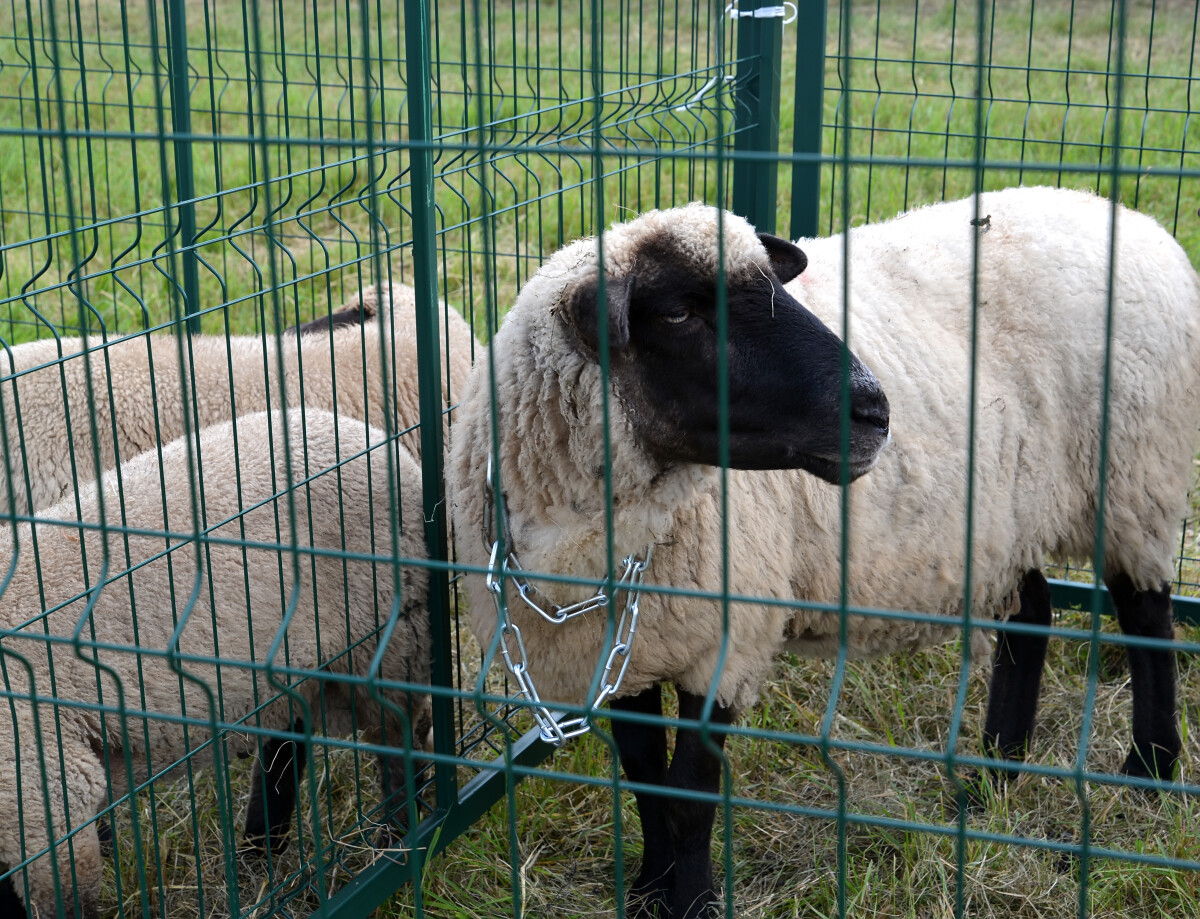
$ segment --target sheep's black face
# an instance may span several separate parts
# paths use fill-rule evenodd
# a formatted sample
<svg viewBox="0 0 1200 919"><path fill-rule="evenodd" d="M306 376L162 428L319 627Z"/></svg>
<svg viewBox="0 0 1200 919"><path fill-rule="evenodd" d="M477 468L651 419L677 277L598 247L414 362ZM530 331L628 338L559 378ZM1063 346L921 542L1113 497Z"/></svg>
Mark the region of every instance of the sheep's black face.
<svg viewBox="0 0 1200 919"><path fill-rule="evenodd" d="M841 481L843 445L842 414L843 373L849 372L849 438L846 468L850 480L868 472L888 437L889 405L876 379L825 325L787 293L782 284L804 269L804 253L786 241L765 237L774 270L728 284L723 368L716 282L690 272L666 241L645 243L630 277L607 279L610 368L620 401L648 452L663 464L690 462L719 465L722 459L722 431L727 429L727 465L742 469L802 468L833 484ZM569 317L585 344L596 354L598 329L595 284L572 291L567 304ZM721 376L726 380L727 415L722 412Z"/></svg>

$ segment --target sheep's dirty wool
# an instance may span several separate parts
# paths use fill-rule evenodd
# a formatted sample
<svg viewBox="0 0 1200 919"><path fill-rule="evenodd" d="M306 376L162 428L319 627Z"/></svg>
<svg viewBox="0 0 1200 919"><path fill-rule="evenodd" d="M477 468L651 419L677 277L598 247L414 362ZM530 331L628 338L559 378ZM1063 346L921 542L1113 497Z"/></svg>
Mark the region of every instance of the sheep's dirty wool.
<svg viewBox="0 0 1200 919"><path fill-rule="evenodd" d="M1200 282L1180 246L1153 220L1084 192L1024 187L929 207L850 232L849 356L839 338L845 288L842 237L789 243L756 233L742 219L699 205L642 215L605 232L601 267L596 239L574 242L549 259L523 289L490 347L499 417L493 419L488 360L471 375L455 427L447 471L462 562L486 567L490 547L478 538L485 513L489 461L495 463L513 552L550 607L575 604L609 574L610 540L617 559L648 544L654 552L645 582L685 591L642 594L636 642L614 710L613 733L628 776L654 785L693 781L715 792L721 771L694 731L682 731L670 776L662 728L620 722L619 712L658 713L660 684L676 685L682 718L697 717L715 687L714 725L726 724L753 703L781 649L822 657L839 653L842 603L848 604L847 649L852 658L912 649L959 637L965 596L976 622L1013 611L1017 620L1049 623L1049 597L1040 569L1046 559L1092 557L1100 468L1111 224L1117 225L1108 421L1104 574L1126 633L1165 640L1172 636L1168 578L1200 424ZM709 804L639 794L648 855L631 893L636 914L704 915L715 896L708 853L713 811ZM557 625L510 600L538 692L548 704L586 705L611 627L606 610ZM1134 744L1122 769L1132 775L1171 776L1179 754L1173 651L1131 647ZM1045 639L1004 645L1023 661L1033 681L995 680L985 735L999 754L1021 756L1031 731ZM482 575L467 574L473 628L489 648L499 621ZM948 624L869 615L870 609L909 610L953 619ZM966 519L969 473L973 480L973 527L968 590ZM850 500L846 557L842 552L842 496ZM587 585L536 579L537 572L585 578ZM727 306L727 340L716 335L718 310ZM723 496L717 462L730 466ZM967 448L975 392L973 455Z"/></svg>

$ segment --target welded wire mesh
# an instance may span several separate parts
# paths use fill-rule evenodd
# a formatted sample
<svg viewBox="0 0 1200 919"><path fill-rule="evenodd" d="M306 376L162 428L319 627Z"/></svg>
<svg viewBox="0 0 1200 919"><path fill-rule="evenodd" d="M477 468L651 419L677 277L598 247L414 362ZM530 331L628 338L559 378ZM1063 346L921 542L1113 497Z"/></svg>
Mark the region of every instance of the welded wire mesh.
<svg viewBox="0 0 1200 919"><path fill-rule="evenodd" d="M375 394L354 414L387 431L370 453L391 473L390 494L422 492L424 521L397 513L397 527L429 534L435 742L416 797L380 801L374 753L393 746L301 727L312 753L287 851L254 862L237 854L253 763L237 761L234 737L249 731L259 760L287 730L218 720L216 767L158 761L132 798L110 783L99 820L111 834L100 906L104 915L364 915L391 896L381 915L624 915L622 891L642 855L630 793L616 790L611 744L589 735L550 760L498 662L485 674L447 559L438 412L460 396L454 352L487 353L447 333L457 315L486 346L522 285L559 246L634 213L703 199L795 236L835 232L924 203L1022 183L1092 188L1157 217L1197 260L1196 127L1191 116L1198 5L1185 3L799 3L798 21L734 19L724 2L400 3L242 0L12 3L0 11L0 349L15 361L25 342L60 339L61 345L18 370L0 361L6 456L40 433L22 390L39 372L69 409L68 482L82 484L131 454L106 450L126 413L106 342L121 342L189 368L189 330L230 344L218 385L191 369L175 375L146 402L155 444L254 408L320 404L308 373L334 377L337 392ZM1197 693L1194 632L1181 628L1180 709L1186 732L1182 787L1145 797L1104 777L1114 773L1127 738L1127 699L1114 623L1094 627L1087 613L1062 613L1043 690L1037 746L1026 775L977 815L959 819L946 762L977 756L986 682L955 647L864 665L789 660L730 739L715 855L729 915L1133 915L1196 911L1197 858L1190 716ZM352 332L359 352L347 362L322 330L303 349L304 388L286 386L287 326L323 316L376 283L412 284L409 364L398 345ZM269 545L281 573L310 564L305 517L290 499L300 479L334 477L359 454L349 449L330 468L296 468L256 496L278 510L278 538ZM248 541L235 534L240 513L181 527L174 552L193 555ZM1197 594L1200 521L1193 496L1172 590ZM315 555L375 566L381 579L426 569L398 549L367 557L336 544ZM124 519L128 481L98 527L119 536L142 528L165 543L176 528ZM7 548L0 597L20 577L51 584L61 573ZM119 717L110 693L92 707L129 734L153 730L155 715ZM402 386L416 387L417 362L426 376L416 416L388 412ZM222 647L216 665L266 674L265 657ZM1 540L24 546L30 510L8 508ZM64 392L87 335L90 384L69 400ZM179 575L171 622L193 616L192 579ZM389 443L421 451L421 480L408 481ZM120 590L129 557L110 549L105 591ZM423 829L400 844L379 829L394 815ZM1082 716L1090 741L1086 784L1076 766ZM106 740L102 758L120 773L127 742ZM38 851L2 867L20 888ZM79 528L71 490L50 516ZM91 813L71 818L66 850L94 824ZM252 342L250 371L235 371L238 335ZM7 495L24 494L31 473L10 467ZM363 527L365 508L345 508L341 533ZM777 141L769 80L780 73ZM343 679L372 690L387 683L360 673ZM1091 584L1088 568L1049 572ZM300 682L318 669L299 662L287 678ZM442 853L424 867L413 846ZM1058 595L1091 608L1091 593Z"/></svg>

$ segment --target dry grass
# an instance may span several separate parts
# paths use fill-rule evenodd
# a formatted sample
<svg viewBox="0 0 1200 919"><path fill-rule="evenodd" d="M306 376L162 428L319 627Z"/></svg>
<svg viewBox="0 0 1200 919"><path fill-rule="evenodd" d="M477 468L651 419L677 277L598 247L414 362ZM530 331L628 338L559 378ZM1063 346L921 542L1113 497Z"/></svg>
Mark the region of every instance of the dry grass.
<svg viewBox="0 0 1200 919"><path fill-rule="evenodd" d="M385 858L406 864L410 854L388 842L387 830L372 818L380 804L377 766L373 757L348 749L328 749L316 743L311 765L314 771L316 807L312 803L305 783L298 824L292 827L285 850L268 858L265 854L227 856L240 845L244 810L250 793L251 763L247 760L234 763L227 775L226 799L232 802L232 820L219 804L216 771L206 768L138 796L135 806L145 845L136 851L129 807L115 809L112 857L108 863L102 908L106 914L141 914L143 890L152 915L181 919L235 915L261 919L283 906L297 916L317 911L325 894L336 891L364 869Z"/></svg>

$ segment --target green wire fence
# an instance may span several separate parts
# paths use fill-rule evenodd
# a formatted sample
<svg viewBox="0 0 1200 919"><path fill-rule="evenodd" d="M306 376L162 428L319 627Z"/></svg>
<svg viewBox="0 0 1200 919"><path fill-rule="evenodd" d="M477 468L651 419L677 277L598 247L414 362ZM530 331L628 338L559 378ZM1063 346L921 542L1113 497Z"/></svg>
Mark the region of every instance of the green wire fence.
<svg viewBox="0 0 1200 919"><path fill-rule="evenodd" d="M465 322L484 345L524 283L556 248L634 213L703 199L792 238L836 232L925 203L1023 183L1091 188L1154 216L1200 258L1200 138L1192 101L1200 4L1159 0L900 0L842 4L641 0L506 3L351 0L9 0L0 11L0 427L6 459L28 452L48 422L31 409L36 380L64 407L70 447L53 454L69 485L50 502L20 501L39 470L7 462L0 525L0 663L18 666L14 642L65 611L68 637L44 640L86 667L99 639L80 630L99 592L124 590L139 617L189 623L206 581L196 572L219 546L273 552L283 586L318 557L371 567L380 583L427 577L433 745L414 755L410 738L374 741L360 711L357 734L327 736L319 725L270 726L263 713L317 679L373 697L416 685L346 668L357 646L275 670L287 628L270 649L221 650L203 661L136 640L106 651L256 673L261 706L246 716L170 716L141 705L147 687L126 682L89 704L49 691L40 711L63 731L82 716L120 727L96 747L111 776L99 814L72 814L50 844L58 854L56 909L72 914L76 856L91 831L103 836L102 916L625 915L619 881L639 859L631 807L604 739L590 736L554 753L501 672L485 673L457 593L443 471L444 417L462 385L453 360L487 353L453 332ZM1174 574L1185 769L1170 793L1141 793L1110 780L1126 730L1120 643L1089 612L1107 602L1086 567L1049 571L1059 616L1040 707L1038 749L1019 782L976 815L960 817L945 772L946 755L978 756L984 685L952 648L859 665L786 659L760 705L730 736L718 863L730 915L1190 915L1200 910L1200 842L1190 725L1200 685L1194 657L1200 588L1200 492L1193 492ZM323 403L318 375L331 376L334 406L383 430L383 437L318 469L280 458L281 475L225 518L206 517L204 487L193 487L187 524L127 520L130 489L160 487L122 479L95 522L71 496L128 455L108 449L131 414L147 419L156 453L179 436L189 465L206 468L197 433L223 414ZM396 533L422 533L427 557L349 549L369 509L344 507L339 544L317 545L298 499L367 456L387 472ZM258 762L298 785L299 810L285 848L254 856L238 852ZM288 327L326 316L375 284L394 291L383 337L354 333L356 364L340 364L323 328L297 342ZM71 601L50 601L62 572L39 555L40 532L86 533L108 533L101 574ZM132 538L153 536L179 565L168 610L138 605ZM129 793L121 784L139 737L177 729L198 732L178 759L150 762ZM127 406L115 367L122 349L149 357L161 381L146 400ZM374 754L391 750L422 769L404 789L381 793ZM44 850L25 844L0 879L23 897ZM263 545L238 530L258 503L275 508L277 540ZM1074 756L1082 709L1093 736L1086 795L1078 794ZM381 607L363 647L401 627L404 616ZM54 741L39 745L41 785L62 773ZM43 609L9 610L18 583L36 584ZM275 762L290 739L310 748L308 770ZM24 789L22 809L53 809L56 791ZM422 519L398 513L405 492L421 495ZM420 454L420 483L404 472L403 450ZM296 609L288 586L263 616ZM28 698L7 681L3 701L13 711ZM299 361L301 385L288 384L284 361ZM220 713L222 682L203 685ZM219 384L199 365L217 358Z"/></svg>

